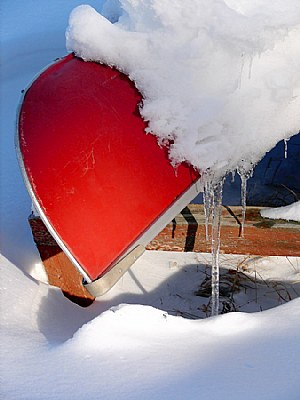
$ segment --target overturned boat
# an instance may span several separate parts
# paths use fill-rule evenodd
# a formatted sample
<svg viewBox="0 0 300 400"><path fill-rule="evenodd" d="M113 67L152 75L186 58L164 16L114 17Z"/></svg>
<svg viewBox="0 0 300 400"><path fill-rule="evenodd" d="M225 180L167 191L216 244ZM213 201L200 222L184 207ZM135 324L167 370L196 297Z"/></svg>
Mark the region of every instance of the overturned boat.
<svg viewBox="0 0 300 400"><path fill-rule="evenodd" d="M25 183L35 208L49 231L58 244L81 274L86 287L93 296L105 294L142 254L146 246L199 192L199 173L191 166L184 163L174 168L168 160L168 143L160 147L155 136L145 133L146 123L141 117L138 110L143 98L128 77L116 69L102 64L84 61L71 53L48 67L39 75L25 92L19 109L16 145L18 157Z"/></svg>

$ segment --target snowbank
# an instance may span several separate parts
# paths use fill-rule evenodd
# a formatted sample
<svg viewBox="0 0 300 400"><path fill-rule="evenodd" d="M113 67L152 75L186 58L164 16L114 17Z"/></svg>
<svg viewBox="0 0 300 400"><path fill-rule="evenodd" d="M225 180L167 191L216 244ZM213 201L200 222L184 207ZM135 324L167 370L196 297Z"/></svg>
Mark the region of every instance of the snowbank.
<svg viewBox="0 0 300 400"><path fill-rule="evenodd" d="M296 221L300 222L300 201L294 203L287 206L276 208L269 208L261 210L261 213L262 217L273 219L280 219Z"/></svg>
<svg viewBox="0 0 300 400"><path fill-rule="evenodd" d="M171 140L170 157L174 164L186 160L203 171L209 169L219 176L236 169L248 170L282 139L298 133L300 125L300 71L300 4L298 0L276 0L269 4L265 1L207 0L189 0L184 2L164 1L121 0L107 3L103 13L114 21L121 15L114 25L89 5L80 6L71 13L67 34L67 47L86 60L94 60L116 66L130 76L144 97L141 113L145 120L149 121L149 132L156 134L160 141Z"/></svg>
<svg viewBox="0 0 300 400"><path fill-rule="evenodd" d="M299 332L300 328L300 299L295 300L270 310L255 314L233 313L203 320L190 320L170 315L166 311L140 304L120 304L121 283L115 294L101 300L88 309L82 309L66 300L59 290L34 282L1 255L0 259L1 283L1 356L0 371L3 383L0 390L3 400L32 400L36 399L51 400L65 399L80 400L87 398L94 400L156 399L173 400L208 398L215 399L220 397L233 399L298 400L300 391L298 373L300 366ZM147 252L144 260L133 271L133 275L149 263L152 267L150 281L159 277L161 269L168 271L169 276L176 273L176 269L171 271L168 264L171 254ZM128 276L123 283L123 298L129 300L133 279ZM149 277L144 274L135 283L137 291L149 284ZM187 265L194 255L174 254L177 261ZM156 291L152 291L152 302L156 299ZM156 284L163 284L159 278ZM142 293L140 299L148 295ZM173 292L174 300L177 292Z"/></svg>

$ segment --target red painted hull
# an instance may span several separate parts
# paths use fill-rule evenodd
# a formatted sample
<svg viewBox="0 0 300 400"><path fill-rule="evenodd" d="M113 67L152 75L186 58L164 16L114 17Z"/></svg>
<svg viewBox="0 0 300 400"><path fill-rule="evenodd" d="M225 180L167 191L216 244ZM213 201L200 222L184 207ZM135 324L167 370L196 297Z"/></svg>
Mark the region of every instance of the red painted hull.
<svg viewBox="0 0 300 400"><path fill-rule="evenodd" d="M167 150L158 146L155 136L144 134L145 124L140 116L138 108L141 98L133 83L124 75L115 69L92 62L85 62L70 54L48 68L35 80L27 91L20 109L18 125L18 143L21 165L29 191L45 223L58 242L79 268L85 278L91 281L106 273L116 261L126 253L152 225L156 223L171 205L177 202L181 197L198 179L200 175L191 167L181 164L175 171L168 161Z"/></svg>

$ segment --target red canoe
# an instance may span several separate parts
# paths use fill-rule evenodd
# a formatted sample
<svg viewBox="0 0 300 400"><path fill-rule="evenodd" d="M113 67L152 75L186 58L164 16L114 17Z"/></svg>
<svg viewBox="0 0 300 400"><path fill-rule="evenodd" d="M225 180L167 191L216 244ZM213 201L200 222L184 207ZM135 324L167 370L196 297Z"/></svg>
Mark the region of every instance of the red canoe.
<svg viewBox="0 0 300 400"><path fill-rule="evenodd" d="M81 273L91 293L97 295L105 293L142 253L145 246L197 195L199 174L190 166L182 164L175 171L169 162L166 149L159 146L155 137L144 132L145 124L139 113L139 105L142 99L134 85L126 76L115 69L96 63L84 61L72 55L68 55L47 68L31 85L26 92L19 113L16 145L19 160L27 188L32 197L34 206L58 244Z"/></svg>

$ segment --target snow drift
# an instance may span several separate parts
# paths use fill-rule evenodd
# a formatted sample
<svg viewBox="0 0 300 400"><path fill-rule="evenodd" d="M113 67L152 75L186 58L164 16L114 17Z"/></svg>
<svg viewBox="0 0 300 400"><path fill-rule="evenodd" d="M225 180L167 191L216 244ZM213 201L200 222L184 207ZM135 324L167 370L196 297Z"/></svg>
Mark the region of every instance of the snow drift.
<svg viewBox="0 0 300 400"><path fill-rule="evenodd" d="M1 355L0 372L3 380L0 391L2 398L7 400L62 399L82 400L83 398L111 400L140 399L157 399L172 400L208 398L213 399L220 397L236 400L264 399L269 400L298 400L300 391L300 386L298 377L300 354L299 340L300 316L299 298L267 311L252 314L242 313L231 313L213 318L193 321L170 315L165 311L142 304L121 304L119 294L123 291L123 298L129 299L133 281L129 276L114 293L87 310L65 300L59 290L34 281L25 275L6 259L0 255L1 277ZM148 271L147 259L151 264L153 277L162 270L170 272L168 262L170 255L157 252L147 252L145 261L137 261L141 264L133 270L137 273L145 263ZM142 286L149 287L149 279L144 272L139 280L135 281L136 290L140 292ZM184 265L194 257L193 253L185 255ZM183 254L174 254L179 263ZM155 302L155 291L148 294Z"/></svg>
<svg viewBox="0 0 300 400"><path fill-rule="evenodd" d="M276 219L283 219L293 221L300 222L300 201L298 201L294 203L287 206L276 208L267 208L262 210L261 213L262 216L267 218Z"/></svg>

